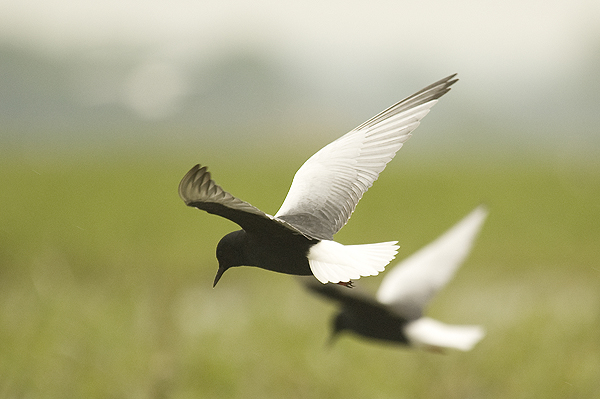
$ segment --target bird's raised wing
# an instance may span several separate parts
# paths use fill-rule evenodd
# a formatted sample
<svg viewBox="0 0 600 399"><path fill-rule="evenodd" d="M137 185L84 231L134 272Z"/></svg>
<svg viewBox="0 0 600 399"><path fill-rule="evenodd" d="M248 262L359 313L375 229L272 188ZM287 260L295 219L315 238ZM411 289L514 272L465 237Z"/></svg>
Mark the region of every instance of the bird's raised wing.
<svg viewBox="0 0 600 399"><path fill-rule="evenodd" d="M401 262L387 273L382 282L376 296L378 301L391 307L395 313L410 319L416 319L421 317L423 309L429 301L451 278L469 254L475 239L487 215L487 211L484 206L479 206L436 240L421 249Z"/></svg>
<svg viewBox="0 0 600 399"><path fill-rule="evenodd" d="M290 225L283 221L277 220L248 203L237 198L225 191L211 179L211 175L206 166L195 165L183 178L179 185L179 194L186 205L193 207L221 216L230 220L242 227L246 231L262 227L274 228L283 227L291 230L300 234L300 232Z"/></svg>
<svg viewBox="0 0 600 399"><path fill-rule="evenodd" d="M274 217L288 222L304 233L314 238L332 240L334 234L340 230L347 222L362 196L378 177L380 173L418 126L421 120L440 97L450 90L450 86L458 80L452 75L429 86L383 111L343 136L324 147L307 160L295 174L291 187L281 207Z"/></svg>

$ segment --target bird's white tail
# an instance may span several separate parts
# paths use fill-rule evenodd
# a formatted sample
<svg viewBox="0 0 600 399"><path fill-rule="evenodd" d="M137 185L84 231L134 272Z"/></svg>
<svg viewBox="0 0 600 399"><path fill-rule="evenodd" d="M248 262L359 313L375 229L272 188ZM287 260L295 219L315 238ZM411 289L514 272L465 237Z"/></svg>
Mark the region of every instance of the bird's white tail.
<svg viewBox="0 0 600 399"><path fill-rule="evenodd" d="M336 283L341 282L347 282L353 279L357 279L363 276L373 276L384 270L385 267L395 256L399 247L397 241L372 244L356 245L345 245L329 240L324 240L311 247L308 256L309 264L312 272L319 281L324 284L328 282Z"/></svg>
<svg viewBox="0 0 600 399"><path fill-rule="evenodd" d="M411 344L417 347L433 348L436 349L451 348L469 352L485 335L484 329L480 326L470 325L450 325L442 323L433 319L424 317L409 323L405 328L405 333Z"/></svg>

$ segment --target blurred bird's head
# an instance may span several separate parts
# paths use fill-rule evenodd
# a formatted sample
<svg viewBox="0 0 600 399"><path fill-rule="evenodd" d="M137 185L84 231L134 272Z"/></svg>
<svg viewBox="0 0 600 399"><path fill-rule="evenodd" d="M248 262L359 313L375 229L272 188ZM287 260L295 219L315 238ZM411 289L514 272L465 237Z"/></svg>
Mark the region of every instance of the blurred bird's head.
<svg viewBox="0 0 600 399"><path fill-rule="evenodd" d="M241 266L247 263L244 258L244 245L246 234L244 230L239 230L230 233L224 236L217 245L216 256L219 263L219 267L213 283L214 288L226 270L232 267Z"/></svg>

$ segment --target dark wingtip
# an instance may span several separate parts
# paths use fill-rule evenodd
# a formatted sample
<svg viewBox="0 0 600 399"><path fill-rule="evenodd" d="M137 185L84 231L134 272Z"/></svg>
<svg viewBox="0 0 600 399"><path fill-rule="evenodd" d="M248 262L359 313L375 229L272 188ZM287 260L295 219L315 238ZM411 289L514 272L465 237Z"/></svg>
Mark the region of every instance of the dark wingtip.
<svg viewBox="0 0 600 399"><path fill-rule="evenodd" d="M185 175L180 182L178 189L179 196L187 206L194 206L194 190L198 189L200 185L207 181L210 181L211 177L210 172L207 171L207 166L202 166L199 164L195 164Z"/></svg>
<svg viewBox="0 0 600 399"><path fill-rule="evenodd" d="M454 73L446 78L447 80L447 85L450 86L459 81L459 78L457 77L457 73Z"/></svg>
<svg viewBox="0 0 600 399"><path fill-rule="evenodd" d="M188 187L193 180L196 173L200 168L200 164L197 164L191 168L184 176L181 180L178 187L178 192L181 199L188 205L189 199L187 198L186 191Z"/></svg>
<svg viewBox="0 0 600 399"><path fill-rule="evenodd" d="M456 78L457 74L458 73L454 73L434 83L421 91L421 92L425 92L440 85L436 94L431 98L436 100L451 90L451 86L455 84L458 80L460 79Z"/></svg>
<svg viewBox="0 0 600 399"><path fill-rule="evenodd" d="M455 73L447 77L448 81L447 82L448 87L449 87L458 81L459 81L459 78L455 77L457 76L457 73Z"/></svg>

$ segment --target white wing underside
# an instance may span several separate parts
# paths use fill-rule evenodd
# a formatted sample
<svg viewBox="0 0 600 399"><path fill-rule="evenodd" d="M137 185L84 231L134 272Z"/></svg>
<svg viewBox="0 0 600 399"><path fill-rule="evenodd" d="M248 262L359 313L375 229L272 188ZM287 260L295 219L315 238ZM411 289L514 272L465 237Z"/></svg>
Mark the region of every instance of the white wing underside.
<svg viewBox="0 0 600 399"><path fill-rule="evenodd" d="M324 147L307 160L296 173L289 191L281 207L275 216L288 222L309 236L323 240L332 240L334 235L345 225L362 196L372 185L387 164L419 125L420 121L437 102L437 98L445 94L456 80L451 80L454 75L435 83L383 111L343 136Z"/></svg>
<svg viewBox="0 0 600 399"><path fill-rule="evenodd" d="M398 314L409 319L415 319L420 317L425 306L436 293L449 281L468 255L471 250L474 241L487 215L487 211L484 206L479 206L440 237L409 257L405 259L392 269L388 271L377 293L377 301L390 306Z"/></svg>
<svg viewBox="0 0 600 399"><path fill-rule="evenodd" d="M380 123L369 129L352 131L324 147L305 162L295 175L290 189L281 207L274 217L287 215L308 213L317 216L318 220L323 221L322 226L315 226L312 232L324 239L329 239L345 225L362 196L372 185L386 165L407 140L411 137L411 132L416 129L420 121L437 101L437 99L395 116ZM320 234L326 229L326 236Z"/></svg>

